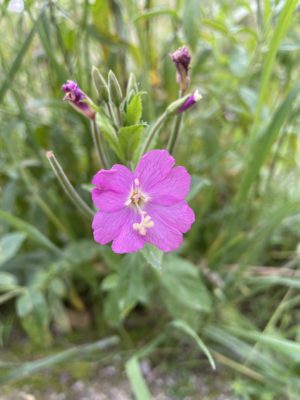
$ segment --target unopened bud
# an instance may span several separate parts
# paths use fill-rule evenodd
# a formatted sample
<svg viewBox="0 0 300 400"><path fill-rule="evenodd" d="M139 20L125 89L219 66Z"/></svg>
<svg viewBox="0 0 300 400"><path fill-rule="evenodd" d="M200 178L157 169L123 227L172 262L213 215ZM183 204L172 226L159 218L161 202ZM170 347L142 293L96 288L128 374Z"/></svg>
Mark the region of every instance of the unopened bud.
<svg viewBox="0 0 300 400"><path fill-rule="evenodd" d="M132 91L135 94L138 90L138 88L136 80L135 74L131 73L130 74L127 85L126 94L126 98Z"/></svg>
<svg viewBox="0 0 300 400"><path fill-rule="evenodd" d="M166 114L170 115L175 114L177 113L180 108L186 101L190 95L185 95L187 96L182 97L177 100L173 102L168 106L166 110Z"/></svg>
<svg viewBox="0 0 300 400"><path fill-rule="evenodd" d="M184 112L188 109L194 105L201 99L202 99L202 96L197 89L191 95L189 95L185 102L184 102L178 110L177 112L180 113Z"/></svg>
<svg viewBox="0 0 300 400"><path fill-rule="evenodd" d="M103 76L97 68L93 66L92 69L92 76L94 85L101 100L103 99L106 103L107 102L109 98L108 86Z"/></svg>
<svg viewBox="0 0 300 400"><path fill-rule="evenodd" d="M118 106L120 105L123 99L123 96L121 88L119 83L113 71L109 71L108 78L108 84L109 100L114 103Z"/></svg>
<svg viewBox="0 0 300 400"><path fill-rule="evenodd" d="M182 47L170 54L170 56L176 67L177 73L176 75L178 84L179 84L181 90L184 92L188 89L190 82L189 69L189 65L191 60L191 56L188 48L186 47Z"/></svg>
<svg viewBox="0 0 300 400"><path fill-rule="evenodd" d="M62 90L64 91L65 95L64 100L68 101L71 106L84 115L88 118L90 119L94 119L96 114L95 112L90 105L91 101L82 90L78 87L77 83L71 80L69 80L64 84L62 86Z"/></svg>

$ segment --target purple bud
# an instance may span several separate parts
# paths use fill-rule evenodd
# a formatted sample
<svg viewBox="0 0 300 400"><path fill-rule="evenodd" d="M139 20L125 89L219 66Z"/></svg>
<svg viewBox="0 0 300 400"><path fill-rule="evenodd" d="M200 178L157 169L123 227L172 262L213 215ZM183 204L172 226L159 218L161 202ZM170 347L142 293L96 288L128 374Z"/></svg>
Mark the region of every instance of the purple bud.
<svg viewBox="0 0 300 400"><path fill-rule="evenodd" d="M186 100L180 108L179 108L177 112L180 113L184 112L198 102L202 97L202 95L197 91L199 90L195 90Z"/></svg>
<svg viewBox="0 0 300 400"><path fill-rule="evenodd" d="M185 92L189 86L190 82L189 69L189 65L191 60L191 56L188 48L186 47L181 47L170 55L170 56L176 67L177 73L177 81L182 91Z"/></svg>
<svg viewBox="0 0 300 400"><path fill-rule="evenodd" d="M77 83L71 80L68 80L67 83L63 84L61 88L65 94L64 100L68 101L70 104L72 106L79 112L86 116L86 117L90 119L94 119L95 117L95 112L90 106L88 103L88 98L84 92L78 87Z"/></svg>

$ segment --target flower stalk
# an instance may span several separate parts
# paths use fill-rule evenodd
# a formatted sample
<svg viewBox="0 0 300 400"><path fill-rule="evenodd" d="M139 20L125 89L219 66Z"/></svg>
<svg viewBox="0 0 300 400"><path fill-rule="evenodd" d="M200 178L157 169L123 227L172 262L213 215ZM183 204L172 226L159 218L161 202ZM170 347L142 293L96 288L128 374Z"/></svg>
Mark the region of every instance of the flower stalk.
<svg viewBox="0 0 300 400"><path fill-rule="evenodd" d="M183 114L184 112L196 104L202 97L202 95L196 90L191 94L187 96L183 96L183 94L182 90L180 90L178 104L179 102L179 106L177 109L177 114L178 114L175 120L174 127L171 135L170 136L167 148L170 154L173 154L177 140L179 136L182 122ZM181 100L182 102L179 101Z"/></svg>
<svg viewBox="0 0 300 400"><path fill-rule="evenodd" d="M73 204L86 216L90 219L94 217L94 212L79 195L74 188L66 175L63 170L60 164L52 151L47 151L46 154L51 167L55 175L63 189Z"/></svg>
<svg viewBox="0 0 300 400"><path fill-rule="evenodd" d="M180 131L182 122L183 115L184 114L180 113L176 116L173 129L168 142L167 149L171 155L173 154L175 147Z"/></svg>
<svg viewBox="0 0 300 400"><path fill-rule="evenodd" d="M95 147L98 158L103 167L106 169L110 168L110 167L103 145L103 138L101 134L101 132L94 119L91 122L91 130L93 142Z"/></svg>
<svg viewBox="0 0 300 400"><path fill-rule="evenodd" d="M146 140L143 145L141 150L140 155L141 156L150 149L152 143L156 137L162 125L165 121L169 115L166 110L156 121L151 128L149 132Z"/></svg>

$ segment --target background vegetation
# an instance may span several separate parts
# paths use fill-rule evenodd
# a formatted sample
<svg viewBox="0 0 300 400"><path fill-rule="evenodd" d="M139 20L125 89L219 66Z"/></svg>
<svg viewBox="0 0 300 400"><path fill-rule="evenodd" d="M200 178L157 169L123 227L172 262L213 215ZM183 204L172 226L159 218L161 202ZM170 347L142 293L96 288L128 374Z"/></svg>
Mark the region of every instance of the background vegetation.
<svg viewBox="0 0 300 400"><path fill-rule="evenodd" d="M202 366L211 364L228 371L228 380L223 384L230 387L233 397L244 399L299 399L300 388L299 271L300 205L299 168L299 77L300 39L299 12L296 0L142 1L94 0L26 1L24 13L9 12L8 0L0 3L1 32L0 53L0 194L0 343L3 355L0 378L3 383L26 377L44 368L82 357L92 362L113 363L116 355L121 358L136 397L144 400L150 398L149 389L140 372L138 361L150 357L154 364L171 363L184 356L183 369L204 372ZM130 72L135 72L143 98L143 120L151 124L177 96L175 70L168 54L183 44L188 45L193 55L191 73L192 87L199 88L204 98L194 109L186 113L176 152L177 163L185 165L194 177L190 203L198 217L179 252L165 257L149 248L141 255L119 256L93 242L90 223L68 200L55 178L45 156L45 150L53 150L79 193L90 203L90 180L99 167L93 147L89 122L62 100L61 83L73 78L92 99L98 100L91 78L91 66L96 65L105 77L111 68L125 89ZM164 147L173 126L170 119L161 132L158 147ZM14 350L21 340L22 350Z"/></svg>

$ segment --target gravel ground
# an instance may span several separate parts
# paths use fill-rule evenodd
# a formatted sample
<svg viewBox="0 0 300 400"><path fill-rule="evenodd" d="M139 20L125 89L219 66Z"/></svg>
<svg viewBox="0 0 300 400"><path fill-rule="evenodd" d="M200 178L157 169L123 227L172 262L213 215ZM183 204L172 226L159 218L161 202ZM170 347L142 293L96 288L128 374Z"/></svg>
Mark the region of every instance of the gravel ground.
<svg viewBox="0 0 300 400"><path fill-rule="evenodd" d="M36 388L36 383L29 381L19 385L18 389L5 386L1 391L0 400L133 400L134 398L131 392L130 386L124 374L116 366L108 366L102 369L97 368L93 371L91 379L74 379L67 370L61 371L55 378L58 384L52 383L53 377L53 373L49 372L39 376L39 389ZM175 370L173 367L171 371L164 371L158 368L151 368L149 362L144 361L141 366L151 391L153 400L238 400L225 387L226 378L217 373L213 374L207 371L191 372ZM47 389L41 389L41 382L43 382L43 386L48 385Z"/></svg>

